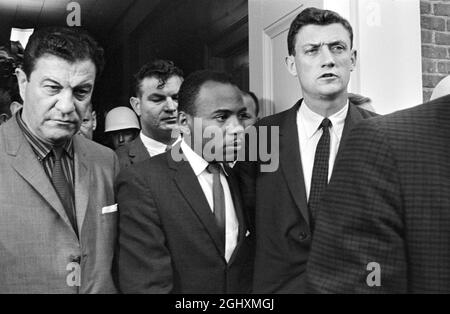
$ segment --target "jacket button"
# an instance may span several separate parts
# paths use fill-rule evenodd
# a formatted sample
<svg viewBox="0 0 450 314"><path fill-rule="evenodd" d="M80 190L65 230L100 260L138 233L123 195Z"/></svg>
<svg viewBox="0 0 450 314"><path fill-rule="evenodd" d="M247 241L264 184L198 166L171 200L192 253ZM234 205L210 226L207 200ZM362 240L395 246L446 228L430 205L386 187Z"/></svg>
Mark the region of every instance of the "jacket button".
<svg viewBox="0 0 450 314"><path fill-rule="evenodd" d="M81 260L81 256L77 255L70 255L69 260L72 262L78 263L79 264Z"/></svg>
<svg viewBox="0 0 450 314"><path fill-rule="evenodd" d="M308 237L306 233L305 232L301 232L299 236L299 237L300 240L304 240Z"/></svg>

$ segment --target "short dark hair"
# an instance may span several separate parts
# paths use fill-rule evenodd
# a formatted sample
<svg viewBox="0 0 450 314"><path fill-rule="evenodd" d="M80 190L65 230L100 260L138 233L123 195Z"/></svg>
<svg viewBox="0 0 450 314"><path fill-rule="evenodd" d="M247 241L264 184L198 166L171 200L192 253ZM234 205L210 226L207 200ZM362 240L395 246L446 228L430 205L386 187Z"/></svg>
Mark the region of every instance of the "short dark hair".
<svg viewBox="0 0 450 314"><path fill-rule="evenodd" d="M34 69L37 59L46 54L54 55L72 63L78 61L89 59L95 64L96 70L96 78L100 77L104 67L104 51L99 45L87 32L80 28L74 27L61 27L47 27L37 30L30 36L29 41L25 49L24 56L23 69L28 78Z"/></svg>
<svg viewBox="0 0 450 314"><path fill-rule="evenodd" d="M178 96L178 111L183 111L191 115L195 115L196 101L200 90L203 85L207 82L213 82L232 85L236 86L232 81L231 77L225 73L208 70L201 70L192 73L185 79L180 88Z"/></svg>
<svg viewBox="0 0 450 314"><path fill-rule="evenodd" d="M259 102L258 98L255 93L254 93L251 91L243 91L244 94L250 96L253 100L255 104L255 112L256 118L259 114L259 110L260 110L259 106Z"/></svg>
<svg viewBox="0 0 450 314"><path fill-rule="evenodd" d="M163 88L167 81L169 79L174 76L183 77L183 71L175 65L173 61L167 60L162 60L158 59L150 62L141 67L139 71L134 75L134 90L135 96L140 96L141 91L140 90L141 84L144 79L154 77L159 80L158 84L158 88Z"/></svg>
<svg viewBox="0 0 450 314"><path fill-rule="evenodd" d="M296 40L296 36L302 27L309 25L315 25L324 26L337 23L341 24L349 33L350 38L351 48L353 47L353 30L349 22L344 18L337 13L333 11L329 10L324 10L312 7L307 8L297 15L291 24L289 30L287 39L288 49L289 55L295 56L296 53L295 48Z"/></svg>

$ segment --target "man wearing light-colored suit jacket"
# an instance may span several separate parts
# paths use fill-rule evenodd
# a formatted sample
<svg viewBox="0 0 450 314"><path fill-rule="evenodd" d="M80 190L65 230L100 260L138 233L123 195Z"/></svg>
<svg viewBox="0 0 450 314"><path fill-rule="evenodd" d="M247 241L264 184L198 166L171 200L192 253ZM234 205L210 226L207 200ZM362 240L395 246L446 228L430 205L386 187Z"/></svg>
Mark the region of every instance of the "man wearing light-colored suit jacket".
<svg viewBox="0 0 450 314"><path fill-rule="evenodd" d="M247 209L255 217L256 249L253 288L255 293L305 293L306 279L305 272L311 244L317 205L332 174L334 162L340 146L346 139L348 132L357 121L373 116L374 114L360 108L349 102L347 90L351 72L355 68L356 58L356 51L352 48L353 34L350 24L335 12L313 8L307 8L298 15L291 24L288 36L288 47L289 55L286 59L288 72L298 79L303 96L291 109L263 119L256 124L257 128L266 127L279 129L279 138L267 138L270 143L265 147L272 147L273 141L279 141L279 166L274 172L263 172L261 166L263 162L237 164L243 185L243 193ZM265 140L260 136L260 142Z"/></svg>
<svg viewBox="0 0 450 314"><path fill-rule="evenodd" d="M26 48L23 69L16 69L21 96L24 101L23 109L17 112L13 118L0 128L0 293L116 293L111 271L114 245L116 237L117 208L114 204L113 182L118 170L117 156L110 150L76 134L90 102L96 77L100 75L103 65L103 51L89 35L74 28L53 27L39 30L32 35Z"/></svg>

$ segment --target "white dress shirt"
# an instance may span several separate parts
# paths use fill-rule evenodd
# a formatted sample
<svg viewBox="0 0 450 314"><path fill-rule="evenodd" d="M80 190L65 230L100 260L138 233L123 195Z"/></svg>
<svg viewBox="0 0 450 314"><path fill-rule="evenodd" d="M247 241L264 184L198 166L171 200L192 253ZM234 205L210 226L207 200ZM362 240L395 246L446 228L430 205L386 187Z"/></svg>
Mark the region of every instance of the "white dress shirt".
<svg viewBox="0 0 450 314"><path fill-rule="evenodd" d="M314 112L303 101L297 114L297 124L301 159L306 191L307 200L309 200L310 189L315 156L316 148L323 132L319 127L324 117ZM330 180L334 164L338 150L349 106L348 101L347 104L339 111L328 118L332 124L330 128L330 153L328 175L328 181Z"/></svg>
<svg viewBox="0 0 450 314"><path fill-rule="evenodd" d="M144 135L142 131L141 131L139 137L140 135L141 140L143 143L148 152L151 157L165 152L168 145L167 145ZM179 137L175 142L174 144L178 142L180 139Z"/></svg>
<svg viewBox="0 0 450 314"><path fill-rule="evenodd" d="M225 201L225 228L226 226L225 257L226 261L228 262L237 244L239 223L238 222L232 197L229 186L223 171L220 175L220 180L224 191ZM198 180L212 212L214 212L213 191L213 174L208 172L206 168L210 164L202 158L189 147L184 140L181 143L181 148L193 170Z"/></svg>

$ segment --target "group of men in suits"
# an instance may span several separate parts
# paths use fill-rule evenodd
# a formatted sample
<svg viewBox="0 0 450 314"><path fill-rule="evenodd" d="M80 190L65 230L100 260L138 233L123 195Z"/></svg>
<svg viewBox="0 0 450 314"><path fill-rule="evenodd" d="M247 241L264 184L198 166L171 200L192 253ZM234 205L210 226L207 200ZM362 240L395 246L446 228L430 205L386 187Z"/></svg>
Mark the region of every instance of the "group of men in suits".
<svg viewBox="0 0 450 314"><path fill-rule="evenodd" d="M129 101L140 118L142 131L134 141L120 148L117 154L79 135L80 124L88 109L95 82L103 69L103 51L91 37L80 30L68 28L46 28L33 33L26 48L23 68L15 70L24 106L0 131L0 293L243 293L364 292L413 292L450 291L450 239L450 131L448 125L450 95L402 112L380 117L351 103L346 89L358 56L353 48L353 30L349 23L335 12L308 7L296 17L289 30L287 70L298 79L303 96L291 109L262 119L256 123L257 144L267 147L278 140L279 167L270 171L263 167L268 161L260 156L254 160L236 160L239 150L257 146L244 142L248 116L242 93L225 74L209 71L196 71L183 80L183 73L171 61L157 61L144 66L135 77L135 94ZM273 138L261 129L278 128L279 136Z"/></svg>

